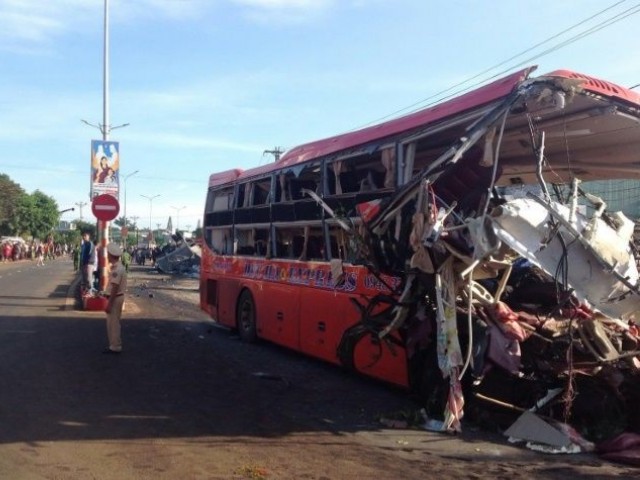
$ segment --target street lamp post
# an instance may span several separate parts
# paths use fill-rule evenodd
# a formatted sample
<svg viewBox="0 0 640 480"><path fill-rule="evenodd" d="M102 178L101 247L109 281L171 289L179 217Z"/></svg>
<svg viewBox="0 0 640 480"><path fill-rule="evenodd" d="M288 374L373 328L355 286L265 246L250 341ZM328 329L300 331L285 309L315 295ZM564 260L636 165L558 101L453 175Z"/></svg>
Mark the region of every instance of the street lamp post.
<svg viewBox="0 0 640 480"><path fill-rule="evenodd" d="M150 247L152 232L152 222L151 224L152 216L152 202L153 200L161 195L159 194L152 196L141 195L141 196L149 200L149 206L150 204L149 213L149 247Z"/></svg>
<svg viewBox="0 0 640 480"><path fill-rule="evenodd" d="M103 117L101 125L94 125L82 119L85 124L96 127L101 131L104 142L108 141L111 130L127 126L129 124L124 124L117 127L111 127L109 120L109 0L104 0L104 27L103 58ZM108 221L98 220L97 228L99 241L101 246L100 253L98 260L100 276L99 287L101 291L107 288L108 272L107 249L109 226ZM80 216L82 220L82 209Z"/></svg>
<svg viewBox="0 0 640 480"><path fill-rule="evenodd" d="M83 220L83 216L82 211L83 213L83 207L87 205L87 202L76 202L75 205L79 207L80 215L80 220Z"/></svg>
<svg viewBox="0 0 640 480"><path fill-rule="evenodd" d="M124 177L124 216L123 227L127 233L127 235L123 236L123 246L126 250L127 244L128 229L127 222L127 186L126 188L128 178L138 173L139 169L129 174Z"/></svg>
<svg viewBox="0 0 640 480"><path fill-rule="evenodd" d="M185 208L186 208L186 206L178 207L171 206L170 208L176 210L176 226L175 233L177 234L179 230L179 215L181 210Z"/></svg>

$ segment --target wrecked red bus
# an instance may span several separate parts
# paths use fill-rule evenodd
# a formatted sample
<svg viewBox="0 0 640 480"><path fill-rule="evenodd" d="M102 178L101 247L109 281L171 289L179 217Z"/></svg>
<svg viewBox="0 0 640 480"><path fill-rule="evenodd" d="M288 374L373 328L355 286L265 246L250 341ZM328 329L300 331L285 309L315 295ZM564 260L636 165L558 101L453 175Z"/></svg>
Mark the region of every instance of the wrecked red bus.
<svg viewBox="0 0 640 480"><path fill-rule="evenodd" d="M640 308L630 219L607 211L604 202L583 190L584 181L640 177L640 95L610 82L565 70L535 77L531 67L437 105L374 126L295 147L273 163L248 170L230 170L210 175L204 215L200 291L201 308L220 324L236 330L243 341L267 340L380 380L419 391L430 402L436 396L444 430L459 430L466 392L486 403L528 409L551 391L566 391L576 374L595 380L603 363L624 369L624 376L640 368L636 350L640 344L634 312ZM531 380L524 389L516 383L524 378ZM498 371L498 387L488 379Z"/></svg>

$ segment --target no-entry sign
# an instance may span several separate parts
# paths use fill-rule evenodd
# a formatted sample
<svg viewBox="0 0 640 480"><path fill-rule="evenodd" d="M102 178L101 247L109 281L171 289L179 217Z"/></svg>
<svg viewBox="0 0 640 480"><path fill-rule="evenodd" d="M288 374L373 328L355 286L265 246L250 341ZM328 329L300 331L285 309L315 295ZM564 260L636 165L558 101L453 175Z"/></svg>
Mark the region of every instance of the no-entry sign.
<svg viewBox="0 0 640 480"><path fill-rule="evenodd" d="M120 208L118 200L113 196L108 194L102 194L95 197L92 201L92 212L97 219L103 221L110 221L116 218L119 212L119 208Z"/></svg>

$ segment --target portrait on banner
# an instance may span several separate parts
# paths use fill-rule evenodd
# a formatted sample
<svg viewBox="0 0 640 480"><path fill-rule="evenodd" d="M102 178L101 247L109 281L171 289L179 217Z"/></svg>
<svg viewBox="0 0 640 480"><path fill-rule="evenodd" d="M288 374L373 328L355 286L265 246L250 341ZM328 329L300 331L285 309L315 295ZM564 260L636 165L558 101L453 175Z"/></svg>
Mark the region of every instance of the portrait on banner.
<svg viewBox="0 0 640 480"><path fill-rule="evenodd" d="M119 153L119 146L118 142L92 140L91 147L91 199L102 194L108 194L118 198L119 194L119 166L120 162Z"/></svg>

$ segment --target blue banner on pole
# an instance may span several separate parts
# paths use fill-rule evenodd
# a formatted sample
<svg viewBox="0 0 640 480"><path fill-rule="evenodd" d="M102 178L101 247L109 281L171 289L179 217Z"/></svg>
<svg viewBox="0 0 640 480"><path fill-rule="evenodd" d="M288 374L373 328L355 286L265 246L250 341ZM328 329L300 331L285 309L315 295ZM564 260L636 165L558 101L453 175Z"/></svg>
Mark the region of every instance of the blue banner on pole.
<svg viewBox="0 0 640 480"><path fill-rule="evenodd" d="M90 195L92 199L99 195L106 194L113 195L117 200L119 197L119 175L120 171L119 166L120 161L119 154L119 143L111 141L91 140L91 191Z"/></svg>

